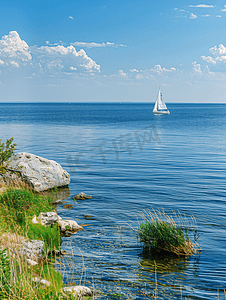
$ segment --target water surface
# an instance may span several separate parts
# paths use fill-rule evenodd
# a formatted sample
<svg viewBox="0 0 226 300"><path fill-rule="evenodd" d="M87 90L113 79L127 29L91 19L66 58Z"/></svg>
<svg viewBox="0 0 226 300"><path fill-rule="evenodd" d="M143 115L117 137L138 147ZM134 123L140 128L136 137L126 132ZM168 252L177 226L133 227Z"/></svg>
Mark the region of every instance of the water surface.
<svg viewBox="0 0 226 300"><path fill-rule="evenodd" d="M17 151L29 152L59 162L71 175L71 195L66 202L73 205L73 209L68 210L59 205L58 212L62 218L76 219L79 224L85 224L84 230L68 238L63 238L62 248L71 254L64 257L57 267L64 277L65 283L82 283L104 293L97 296L102 299L146 299L155 295L156 281L157 277L158 299L181 299L181 294L189 299L224 299L226 267L225 177L226 157L226 106L222 104L168 104L171 115L161 116L152 115L153 104L0 104L0 137L4 140L13 136L17 145ZM157 255L144 255L137 239L135 230L140 222L139 212L153 208L157 210L162 208L170 215L175 209L188 216L193 215L196 219L200 235L199 240L203 250L201 254L185 258ZM73 201L72 196L82 191L93 196L92 200Z"/></svg>

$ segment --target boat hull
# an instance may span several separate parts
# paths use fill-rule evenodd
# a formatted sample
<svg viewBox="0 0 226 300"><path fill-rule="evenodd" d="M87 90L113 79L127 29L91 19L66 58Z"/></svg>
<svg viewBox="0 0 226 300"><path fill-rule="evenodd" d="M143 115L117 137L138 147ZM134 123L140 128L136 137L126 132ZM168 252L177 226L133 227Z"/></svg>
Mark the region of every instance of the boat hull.
<svg viewBox="0 0 226 300"><path fill-rule="evenodd" d="M153 111L153 114L170 114L170 112L168 111Z"/></svg>

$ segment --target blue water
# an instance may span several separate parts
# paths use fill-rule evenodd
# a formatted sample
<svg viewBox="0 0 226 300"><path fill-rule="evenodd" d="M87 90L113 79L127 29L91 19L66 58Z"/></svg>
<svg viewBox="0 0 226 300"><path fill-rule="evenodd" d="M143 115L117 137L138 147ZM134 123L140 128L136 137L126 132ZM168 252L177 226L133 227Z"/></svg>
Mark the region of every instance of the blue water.
<svg viewBox="0 0 226 300"><path fill-rule="evenodd" d="M225 181L226 159L226 104L168 104L171 115L157 116L152 114L153 104L0 104L0 137L4 140L13 136L17 146L17 151L29 152L59 162L71 175L70 191L72 195L65 201L74 206L70 211L59 204L57 209L62 218L76 219L79 224L85 223L84 230L70 237L63 238L62 248L68 251L69 255L63 257L57 268L62 273L65 283L81 283L95 288L96 299L116 299L116 293L120 299L149 299L155 295L157 282L157 299L182 299L202 299L224 299L224 289L226 289L226 202ZM150 209L163 209L170 215L179 210L182 215L194 216L200 233L199 240L203 253L188 258L157 255L144 255L136 236L136 230L141 219L140 212ZM93 200L83 200L75 202L71 197L82 191L93 196ZM85 215L93 216L88 220Z"/></svg>

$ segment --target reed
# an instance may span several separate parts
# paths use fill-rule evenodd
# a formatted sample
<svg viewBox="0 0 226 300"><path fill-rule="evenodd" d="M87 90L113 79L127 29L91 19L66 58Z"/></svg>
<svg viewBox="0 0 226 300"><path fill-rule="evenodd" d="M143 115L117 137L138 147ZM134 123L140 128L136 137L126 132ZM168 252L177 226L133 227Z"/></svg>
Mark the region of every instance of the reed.
<svg viewBox="0 0 226 300"><path fill-rule="evenodd" d="M178 255L191 255L202 251L198 242L198 231L196 223L194 217L191 217L189 221L188 218L184 217L179 213L174 212L172 217L168 215L162 210L156 211L153 209L141 213L141 216L144 222L139 225L139 232L140 242L143 243L143 246L151 250L159 251L163 250ZM190 237L193 233L194 242L192 242Z"/></svg>

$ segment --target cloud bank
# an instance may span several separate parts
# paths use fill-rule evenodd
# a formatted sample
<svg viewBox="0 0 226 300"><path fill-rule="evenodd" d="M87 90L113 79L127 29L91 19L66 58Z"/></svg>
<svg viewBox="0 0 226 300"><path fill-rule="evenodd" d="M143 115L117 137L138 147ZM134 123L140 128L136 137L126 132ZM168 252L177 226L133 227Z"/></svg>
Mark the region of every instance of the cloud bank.
<svg viewBox="0 0 226 300"><path fill-rule="evenodd" d="M52 46L29 46L25 41L20 38L19 34L15 31L11 31L8 35L3 36L0 41L0 67L7 68L7 69L14 68L20 69L25 68L31 70L33 74L36 73L59 74L59 72L67 72L76 71L81 73L94 72L100 72L100 66L86 54L86 52L82 49L78 51L71 45L71 46L66 47L62 45Z"/></svg>

